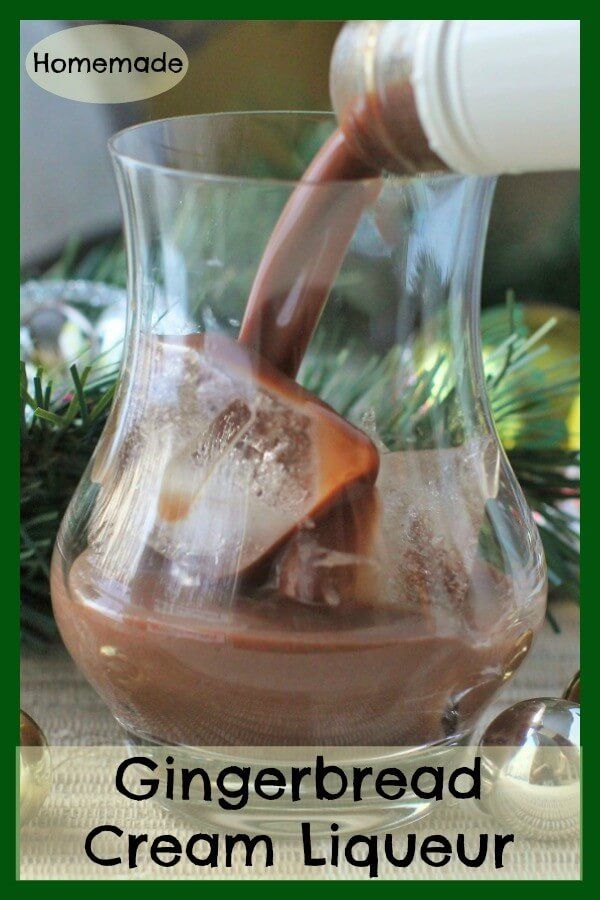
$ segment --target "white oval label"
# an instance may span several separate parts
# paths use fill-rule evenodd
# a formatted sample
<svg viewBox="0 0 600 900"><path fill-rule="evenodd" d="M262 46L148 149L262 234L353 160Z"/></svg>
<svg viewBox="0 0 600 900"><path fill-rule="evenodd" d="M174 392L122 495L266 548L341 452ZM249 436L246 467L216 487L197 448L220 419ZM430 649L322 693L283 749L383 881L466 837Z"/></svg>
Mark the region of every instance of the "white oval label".
<svg viewBox="0 0 600 900"><path fill-rule="evenodd" d="M144 100L173 88L185 76L188 66L187 55L175 41L154 31L136 26L109 24L90 24L66 29L44 38L31 48L26 59L26 71L33 81L42 88L64 98L91 103L120 103Z"/></svg>

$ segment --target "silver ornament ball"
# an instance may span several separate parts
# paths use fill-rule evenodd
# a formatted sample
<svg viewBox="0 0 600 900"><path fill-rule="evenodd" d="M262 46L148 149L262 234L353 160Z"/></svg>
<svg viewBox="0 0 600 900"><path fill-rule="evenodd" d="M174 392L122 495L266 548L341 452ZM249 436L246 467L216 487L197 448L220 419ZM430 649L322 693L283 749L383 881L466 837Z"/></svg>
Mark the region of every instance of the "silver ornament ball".
<svg viewBox="0 0 600 900"><path fill-rule="evenodd" d="M70 384L68 367L75 361L80 367L100 361L103 366L119 363L126 318L126 295L124 290L103 283L84 280L41 279L28 281L20 287L20 318L21 358L27 364L31 375L40 366L50 375L57 390Z"/></svg>
<svg viewBox="0 0 600 900"><path fill-rule="evenodd" d="M21 710L20 715L19 779L20 783L20 797L19 810L21 827L30 821L37 813L43 804L50 790L52 782L52 765L50 753L45 736L39 726L28 714Z"/></svg>
<svg viewBox="0 0 600 900"><path fill-rule="evenodd" d="M538 839L556 839L577 836L580 818L580 705L565 699L539 698L518 703L498 715L486 729L479 746L482 776L481 807L506 829L520 836Z"/></svg>
<svg viewBox="0 0 600 900"><path fill-rule="evenodd" d="M573 702L580 703L580 672L578 671L570 681L563 695L563 699L569 700Z"/></svg>

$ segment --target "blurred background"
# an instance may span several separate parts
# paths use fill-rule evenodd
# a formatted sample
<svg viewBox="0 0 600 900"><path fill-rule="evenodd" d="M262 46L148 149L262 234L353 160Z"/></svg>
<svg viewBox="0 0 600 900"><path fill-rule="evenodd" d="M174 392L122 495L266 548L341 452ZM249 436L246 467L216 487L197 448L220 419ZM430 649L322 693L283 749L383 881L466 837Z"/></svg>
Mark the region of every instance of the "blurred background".
<svg viewBox="0 0 600 900"><path fill-rule="evenodd" d="M329 109L328 72L331 49L342 23L336 21L274 20L121 20L166 33L181 45L189 57L189 73L174 89L142 104L96 105L65 100L42 90L28 78L22 65L21 104L21 265L26 276L45 270L70 239L76 239L82 253L96 242L119 232L120 220L116 189L105 142L114 131L133 123L167 116L228 110L275 109ZM520 301L577 307L579 295L579 173L552 173L541 175L501 177L492 214L485 262L483 300L485 306L501 302L510 287ZM31 46L45 36L84 20L33 20L21 22L21 52L23 60Z"/></svg>

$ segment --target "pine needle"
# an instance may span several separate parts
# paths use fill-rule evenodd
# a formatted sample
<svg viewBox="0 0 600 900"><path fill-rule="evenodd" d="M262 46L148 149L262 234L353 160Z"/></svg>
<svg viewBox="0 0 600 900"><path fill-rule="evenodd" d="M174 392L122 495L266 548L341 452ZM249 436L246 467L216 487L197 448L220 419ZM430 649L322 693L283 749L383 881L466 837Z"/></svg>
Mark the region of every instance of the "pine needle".
<svg viewBox="0 0 600 900"><path fill-rule="evenodd" d="M565 508L565 501L579 498L579 453L562 449L564 423L556 421L551 402L559 395L574 395L579 383L578 360L567 360L541 372L538 363L548 351L554 318L530 334L525 327L521 308L509 294L504 314L497 307L483 313L482 323L487 345L495 345L486 357L485 376L491 409L502 438L509 443L508 457L536 519L545 550L551 584L573 598L579 599L579 539L573 514ZM50 609L48 582L50 558L57 528L102 431L117 384L117 372L98 360L80 374L76 365L71 366L72 390L54 399L51 384L39 369L30 383L24 363L20 371L21 483L21 547L22 627L24 638L37 642L53 638L56 632ZM442 351L427 368L398 386L401 350L395 346L386 355L367 358L349 378L349 367L360 350L346 340L339 326L333 326L326 332L321 328L300 373L301 383L359 426L365 415L373 411L378 433L389 449L461 444L463 437L460 409L447 360ZM126 280L123 248L115 243L93 250L76 266L77 246L70 244L62 260L47 274L54 276L84 277L121 285Z"/></svg>

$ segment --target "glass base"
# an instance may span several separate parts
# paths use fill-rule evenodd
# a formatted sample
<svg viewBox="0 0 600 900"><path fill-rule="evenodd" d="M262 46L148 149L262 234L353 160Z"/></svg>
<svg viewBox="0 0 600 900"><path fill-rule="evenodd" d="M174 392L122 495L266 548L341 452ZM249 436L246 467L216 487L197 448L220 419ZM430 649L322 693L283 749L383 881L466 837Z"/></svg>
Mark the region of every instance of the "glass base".
<svg viewBox="0 0 600 900"><path fill-rule="evenodd" d="M184 769L201 769L206 772L212 799L206 800L206 782L190 786L189 799L182 799L176 789L181 783L175 775L173 798L167 798L163 792L152 800L203 831L241 832L250 835L266 834L278 838L298 838L301 822L309 822L311 833L316 837L331 836L332 830L341 835L360 833L377 834L413 824L440 806L437 800L417 796L410 788L411 774L417 767L442 765L447 773L461 763L470 735L462 735L428 747L412 748L288 747L234 747L230 748L167 746L145 736L126 731L128 749L139 755L141 749L158 766L154 775L166 783L167 765L177 773ZM317 799L312 789L314 782L310 781L300 800L292 800L289 773L293 767L315 767L316 755L322 755L326 765L342 769L349 787L339 799ZM233 766L252 769L247 801L241 809L223 809L219 804L222 792L216 778L220 771ZM268 799L257 794L252 781L260 768L275 768L286 776L287 789L280 799ZM401 799L386 800L376 793L374 786L378 772L389 768L401 769L409 786ZM373 773L362 783L360 803L353 800L353 776L356 767L370 767ZM233 774L224 784L233 792L240 787L241 780ZM340 783L338 775L332 773L330 789L333 794ZM422 789L426 782L422 777L418 781Z"/></svg>

